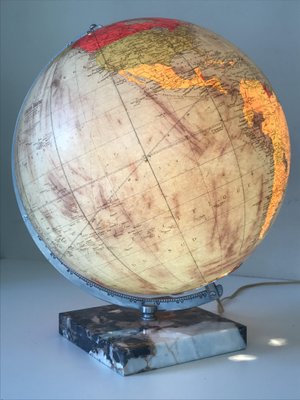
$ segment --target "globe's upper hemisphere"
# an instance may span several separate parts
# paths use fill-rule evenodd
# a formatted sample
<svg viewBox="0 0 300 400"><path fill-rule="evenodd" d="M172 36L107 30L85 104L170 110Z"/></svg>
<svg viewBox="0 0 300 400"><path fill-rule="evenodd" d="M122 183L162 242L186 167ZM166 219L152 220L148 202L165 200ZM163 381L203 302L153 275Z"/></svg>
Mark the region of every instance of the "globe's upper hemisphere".
<svg viewBox="0 0 300 400"><path fill-rule="evenodd" d="M287 127L282 109L270 85L256 67L233 46L218 36L197 26L174 20L160 19L129 20L101 28L77 41L52 63L37 81L28 97L18 125L15 152L16 177L21 197L33 226L54 254L69 267L86 278L110 288L125 292L148 294L170 294L191 290L228 274L240 264L265 235L281 203L289 172L289 144Z"/></svg>

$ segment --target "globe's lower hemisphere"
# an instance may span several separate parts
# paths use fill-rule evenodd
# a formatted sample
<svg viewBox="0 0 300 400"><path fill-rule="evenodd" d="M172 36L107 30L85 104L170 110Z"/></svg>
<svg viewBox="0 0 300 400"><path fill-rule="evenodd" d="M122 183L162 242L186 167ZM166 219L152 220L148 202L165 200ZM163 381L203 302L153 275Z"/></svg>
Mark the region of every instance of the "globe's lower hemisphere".
<svg viewBox="0 0 300 400"><path fill-rule="evenodd" d="M148 19L127 21L103 28L83 38L62 52L38 78L26 100L18 124L15 145L15 168L18 190L29 218L38 234L57 258L85 278L109 288L124 292L146 294L163 294L180 293L205 285L233 271L264 237L281 203L289 172L289 146L288 131L282 109L268 82L252 63L233 46L214 34L193 25L173 20Z"/></svg>

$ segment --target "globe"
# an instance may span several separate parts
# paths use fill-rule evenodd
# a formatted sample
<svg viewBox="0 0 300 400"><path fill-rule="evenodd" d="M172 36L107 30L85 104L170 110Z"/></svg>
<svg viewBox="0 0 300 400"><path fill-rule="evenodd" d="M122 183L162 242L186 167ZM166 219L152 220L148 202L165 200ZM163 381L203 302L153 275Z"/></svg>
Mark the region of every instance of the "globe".
<svg viewBox="0 0 300 400"><path fill-rule="evenodd" d="M268 80L240 50L218 35L193 24L173 19L145 18L124 21L103 27L93 27L78 40L70 44L40 73L24 101L17 123L13 148L13 165L16 194L25 221L40 248L67 269L87 282L122 293L146 295L171 295L193 291L234 271L264 238L281 205L289 174L290 154L288 130L283 110Z"/></svg>

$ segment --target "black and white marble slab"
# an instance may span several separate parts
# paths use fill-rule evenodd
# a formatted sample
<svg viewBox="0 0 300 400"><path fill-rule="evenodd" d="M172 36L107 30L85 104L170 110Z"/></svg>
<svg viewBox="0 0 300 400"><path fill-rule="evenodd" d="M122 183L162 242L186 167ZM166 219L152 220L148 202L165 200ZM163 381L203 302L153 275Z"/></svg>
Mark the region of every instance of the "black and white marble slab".
<svg viewBox="0 0 300 400"><path fill-rule="evenodd" d="M138 310L121 308L111 305L98 307L61 313L59 317L59 332L66 338L84 350L99 361L122 375L129 375L145 371L164 367L240 350L246 348L246 327L240 324L199 308L169 312L158 312L156 321L142 321Z"/></svg>

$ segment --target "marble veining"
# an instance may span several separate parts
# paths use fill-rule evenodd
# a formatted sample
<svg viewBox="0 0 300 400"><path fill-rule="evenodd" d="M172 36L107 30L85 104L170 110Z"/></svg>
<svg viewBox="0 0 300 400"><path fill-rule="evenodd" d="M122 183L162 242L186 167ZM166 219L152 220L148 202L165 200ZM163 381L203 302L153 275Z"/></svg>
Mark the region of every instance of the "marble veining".
<svg viewBox="0 0 300 400"><path fill-rule="evenodd" d="M131 309L120 308L110 305L68 312L59 314L59 332L66 338L87 352L102 363L122 375L127 375L168 366L240 350L246 348L246 327L202 309L196 308L172 312L157 312L157 321L141 321L139 311Z"/></svg>

